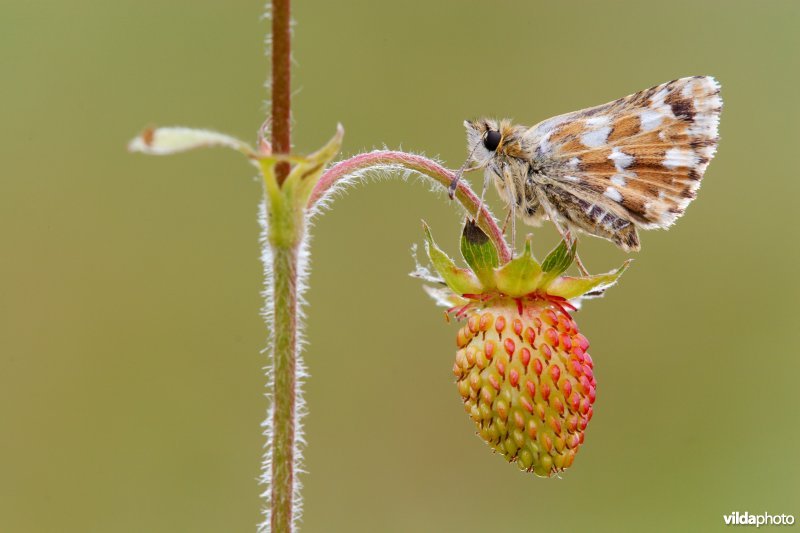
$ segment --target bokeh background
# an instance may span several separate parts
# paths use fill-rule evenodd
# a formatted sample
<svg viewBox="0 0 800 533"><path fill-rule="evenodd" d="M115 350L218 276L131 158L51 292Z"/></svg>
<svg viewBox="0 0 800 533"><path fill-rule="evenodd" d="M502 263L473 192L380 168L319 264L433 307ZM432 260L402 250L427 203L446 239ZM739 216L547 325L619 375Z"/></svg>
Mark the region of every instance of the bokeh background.
<svg viewBox="0 0 800 533"><path fill-rule="evenodd" d="M391 532L568 531L710 531L723 529L723 515L734 511L800 515L798 269L800 3L793 1L550 2L469 0L382 2L296 2L294 140L299 152L316 149L341 121L347 129L344 155L386 145L435 155L452 168L465 159L462 119L481 115L509 116L524 124L607 101L683 75L713 74L723 85L722 142L697 200L671 232L647 232L633 266L604 300L590 302L576 316L591 343L600 388L594 416L576 464L558 480L527 476L489 452L463 411L451 376L455 332L407 273L413 269L409 246L421 242L420 218L429 221L440 243L455 253L461 216L451 203L425 185L387 181L352 189L313 227L313 268L307 308L307 441L303 531ZM262 281L256 215L261 187L245 160L226 151L207 151L160 159L129 155L125 142L150 124L208 126L252 140L266 109L262 2L77 0L70 2L2 2L0 20L0 532L250 532L260 520L258 494L266 335L259 313ZM610 270L626 257L607 242L584 239L581 253L592 271ZM557 241L547 226L535 234L539 255Z"/></svg>

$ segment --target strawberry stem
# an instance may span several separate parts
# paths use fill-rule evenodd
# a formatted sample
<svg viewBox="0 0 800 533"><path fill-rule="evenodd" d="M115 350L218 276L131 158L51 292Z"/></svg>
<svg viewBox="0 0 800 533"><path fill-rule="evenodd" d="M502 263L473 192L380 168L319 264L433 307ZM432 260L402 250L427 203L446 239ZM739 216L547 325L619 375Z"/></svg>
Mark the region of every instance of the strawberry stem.
<svg viewBox="0 0 800 533"><path fill-rule="evenodd" d="M310 210L341 180L360 175L371 170L384 171L410 170L428 177L439 183L448 191L456 176L455 173L443 167L435 161L419 155L398 151L381 150L357 155L334 165L325 172L312 191L307 205ZM458 180L455 192L455 197L463 207L472 217L477 219L477 224L489 237L497 249L501 264L507 263L512 257L512 253L493 215L475 194L464 180Z"/></svg>

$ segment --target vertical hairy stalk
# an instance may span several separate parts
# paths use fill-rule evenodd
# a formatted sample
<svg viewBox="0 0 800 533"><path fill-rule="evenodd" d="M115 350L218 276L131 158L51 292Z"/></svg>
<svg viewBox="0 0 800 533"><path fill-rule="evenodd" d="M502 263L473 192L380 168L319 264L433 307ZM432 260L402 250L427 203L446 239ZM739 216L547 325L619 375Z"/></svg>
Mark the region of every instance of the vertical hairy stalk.
<svg viewBox="0 0 800 533"><path fill-rule="evenodd" d="M293 530L295 512L294 501L296 479L295 420L297 413L298 285L299 247L305 230L302 217L290 211L299 207L287 202L285 195L270 193L266 185L268 217L266 246L271 247L272 273L272 324L272 345L270 350L272 384L271 399L271 433L268 437L269 469L269 529L273 532L289 532ZM291 20L290 0L273 0L271 10L272 30L271 77L272 147L275 154L289 154L291 147ZM275 168L276 185L279 189L285 182L290 170L288 161L278 162Z"/></svg>
<svg viewBox="0 0 800 533"><path fill-rule="evenodd" d="M273 340L271 357L273 390L272 395L272 416L270 520L271 532L290 532L293 520L293 501L295 477L295 439L297 344L297 330L298 326L297 307L298 246L294 245L282 246L270 241L273 273Z"/></svg>
<svg viewBox="0 0 800 533"><path fill-rule="evenodd" d="M296 477L300 458L297 444L300 438L299 417L302 403L299 399L299 378L303 373L299 353L300 301L304 284L305 268L304 254L305 216L301 205L293 200L291 187L279 187L272 164L266 164L264 173L265 195L265 211L262 215L265 227L264 252L266 292L265 313L270 336L268 351L268 394L270 402L264 434L267 439L262 481L268 487L264 494L268 501L265 520L259 531L292 532L299 513L299 485Z"/></svg>

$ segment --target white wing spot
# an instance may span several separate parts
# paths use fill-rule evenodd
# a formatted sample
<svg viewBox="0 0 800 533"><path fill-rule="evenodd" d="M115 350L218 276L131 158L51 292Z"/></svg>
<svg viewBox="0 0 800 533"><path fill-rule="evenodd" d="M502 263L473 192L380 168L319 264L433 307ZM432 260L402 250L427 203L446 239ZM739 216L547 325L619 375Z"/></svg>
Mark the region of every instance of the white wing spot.
<svg viewBox="0 0 800 533"><path fill-rule="evenodd" d="M605 196L616 202L622 202L622 196L620 192L616 189L612 187L608 187L603 194Z"/></svg>
<svg viewBox="0 0 800 533"><path fill-rule="evenodd" d="M625 187L627 182L625 176L622 174L615 174L610 179L611 183L618 187Z"/></svg>
<svg viewBox="0 0 800 533"><path fill-rule="evenodd" d="M699 112L711 112L712 110L720 108L722 105L721 97L720 99L719 95L705 96L705 95L700 97L693 100L694 108Z"/></svg>
<svg viewBox="0 0 800 533"><path fill-rule="evenodd" d="M543 154L549 154L552 150L552 145L549 140L550 136L552 135L553 131L549 131L543 136L539 142L540 149Z"/></svg>
<svg viewBox="0 0 800 533"><path fill-rule="evenodd" d="M713 138L717 136L718 132L719 118L719 114L710 114L700 113L695 116L693 124L687 129L687 134L691 136Z"/></svg>
<svg viewBox="0 0 800 533"><path fill-rule="evenodd" d="M618 148L614 148L608 158L609 160L613 161L617 170L621 172L632 164L634 157L623 152Z"/></svg>
<svg viewBox="0 0 800 533"><path fill-rule="evenodd" d="M692 96L694 87L693 88L694 83L694 79L689 79L684 85L681 90L681 94L683 98L688 98Z"/></svg>
<svg viewBox="0 0 800 533"><path fill-rule="evenodd" d="M571 169L576 169L579 167L580 163L580 158L576 157L573 157L568 161L567 166Z"/></svg>
<svg viewBox="0 0 800 533"><path fill-rule="evenodd" d="M695 167L698 163L698 156L690 150L678 148L672 148L666 151L663 166L669 169L674 169L678 167Z"/></svg>
<svg viewBox="0 0 800 533"><path fill-rule="evenodd" d="M647 132L659 127L663 119L663 115L657 111L649 109L644 109L640 114L641 128L643 132Z"/></svg>
<svg viewBox="0 0 800 533"><path fill-rule="evenodd" d="M667 227L671 225L677 219L677 214L673 213L669 211L665 211L661 213L659 218L662 227Z"/></svg>
<svg viewBox="0 0 800 533"><path fill-rule="evenodd" d="M584 133L581 137L581 143L590 148L596 148L605 145L611 130L610 126L606 126L595 130Z"/></svg>
<svg viewBox="0 0 800 533"><path fill-rule="evenodd" d="M651 103L650 107L654 110L667 117L671 118L675 118L671 107L665 103L665 99L668 94L668 90L665 88L661 88L651 99Z"/></svg>
<svg viewBox="0 0 800 533"><path fill-rule="evenodd" d="M611 121L609 116L601 115L599 116L591 117L585 120L587 126L592 127L599 127L606 126L610 125Z"/></svg>

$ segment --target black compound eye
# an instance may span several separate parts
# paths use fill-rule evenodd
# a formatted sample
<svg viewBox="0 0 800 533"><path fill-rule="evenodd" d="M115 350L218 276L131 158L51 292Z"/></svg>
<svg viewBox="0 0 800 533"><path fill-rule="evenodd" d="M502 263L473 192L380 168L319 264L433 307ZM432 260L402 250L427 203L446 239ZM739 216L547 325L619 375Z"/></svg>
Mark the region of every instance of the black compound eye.
<svg viewBox="0 0 800 533"><path fill-rule="evenodd" d="M500 131L489 130L486 134L483 141L485 147L490 151L495 151L498 147L500 143L502 137Z"/></svg>

